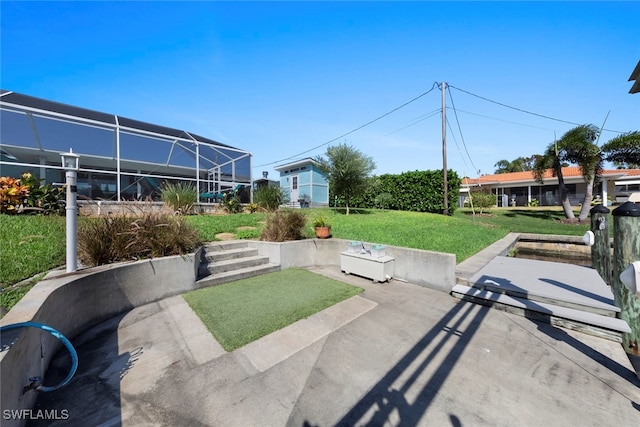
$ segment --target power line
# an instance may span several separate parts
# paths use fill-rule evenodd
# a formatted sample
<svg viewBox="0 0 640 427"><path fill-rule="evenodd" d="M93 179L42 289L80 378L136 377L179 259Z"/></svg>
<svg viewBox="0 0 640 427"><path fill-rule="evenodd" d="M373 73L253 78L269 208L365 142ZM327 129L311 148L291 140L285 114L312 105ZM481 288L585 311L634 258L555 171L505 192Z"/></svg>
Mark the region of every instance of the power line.
<svg viewBox="0 0 640 427"><path fill-rule="evenodd" d="M475 165L468 151L464 137L462 133L460 123L451 92L450 87L449 88L449 96L451 100L452 106L460 134L463 145L466 153L474 170L478 170L478 169Z"/></svg>
<svg viewBox="0 0 640 427"><path fill-rule="evenodd" d="M437 86L437 82L434 82L431 89L417 96L401 105L354 129L331 140L307 150L291 156L279 160L255 166L252 168L258 168L275 164L298 157L305 154L327 145L358 131L389 115L414 102L432 92Z"/></svg>
<svg viewBox="0 0 640 427"><path fill-rule="evenodd" d="M448 119L447 118L446 123L451 133L451 135L456 145L456 146L466 168L466 169L470 169L463 154L460 149L460 147L454 133L452 128ZM475 164L474 167L475 169Z"/></svg>
<svg viewBox="0 0 640 427"><path fill-rule="evenodd" d="M573 125L577 126L581 126L583 124L556 118L515 107L493 100L487 98L453 86L449 84L449 88L453 87L455 89L467 94L491 103L505 107L513 110L532 115L550 120ZM608 129L603 129L603 131L615 132L620 134L625 132Z"/></svg>
<svg viewBox="0 0 640 427"><path fill-rule="evenodd" d="M511 121L501 119L481 114L468 111L460 109L457 109L458 112L460 112L488 119L499 121L501 122L513 124L525 127L528 127L536 129L546 130L553 131L554 129L545 128L543 127L530 125L522 123Z"/></svg>
<svg viewBox="0 0 640 427"><path fill-rule="evenodd" d="M385 136L391 135L398 132L413 126L438 114L442 111L439 107L438 109L434 110L431 112L420 116L412 120L406 125L402 127L388 133Z"/></svg>

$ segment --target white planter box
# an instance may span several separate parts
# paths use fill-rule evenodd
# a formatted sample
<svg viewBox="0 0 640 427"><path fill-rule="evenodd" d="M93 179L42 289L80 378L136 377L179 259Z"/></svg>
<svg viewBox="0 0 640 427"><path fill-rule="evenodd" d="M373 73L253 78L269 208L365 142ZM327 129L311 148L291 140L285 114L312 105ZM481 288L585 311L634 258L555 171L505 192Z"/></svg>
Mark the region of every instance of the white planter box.
<svg viewBox="0 0 640 427"><path fill-rule="evenodd" d="M390 256L374 257L369 254L363 254L344 252L340 252L341 270L348 274L353 274L372 279L373 281L382 282L386 281L393 277L394 258Z"/></svg>

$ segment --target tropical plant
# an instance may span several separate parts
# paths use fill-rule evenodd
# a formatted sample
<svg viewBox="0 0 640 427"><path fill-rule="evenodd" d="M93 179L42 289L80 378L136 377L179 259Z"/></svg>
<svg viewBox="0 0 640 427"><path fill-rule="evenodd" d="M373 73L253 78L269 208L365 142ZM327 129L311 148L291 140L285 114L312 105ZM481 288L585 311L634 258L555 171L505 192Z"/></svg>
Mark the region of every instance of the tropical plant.
<svg viewBox="0 0 640 427"><path fill-rule="evenodd" d="M602 152L605 153L605 160L611 162L624 168L638 168L640 165L640 131L634 131L632 132L624 133L610 140L601 147Z"/></svg>
<svg viewBox="0 0 640 427"><path fill-rule="evenodd" d="M160 189L161 197L162 201L173 209L175 213L184 215L192 213L198 197L196 188L194 184L190 182L171 182L165 181Z"/></svg>
<svg viewBox="0 0 640 427"><path fill-rule="evenodd" d="M64 206L63 202L64 192L64 188L60 187L55 187L49 184L42 185L40 184L43 180L35 178L31 173L27 172L22 174L21 178L17 179L9 177L0 177L0 212L5 213L37 213L46 215L56 213L60 214L64 212Z"/></svg>
<svg viewBox="0 0 640 427"><path fill-rule="evenodd" d="M353 147L345 144L338 144L340 145L327 147L326 156L318 156L316 159L320 169L326 174L329 185L335 195L344 199L347 216L349 213L349 203L351 198L355 196L366 188L367 178L371 172L375 169L375 163L371 157L365 155L361 152Z"/></svg>
<svg viewBox="0 0 640 427"><path fill-rule="evenodd" d="M578 165L586 185L585 195L578 218L580 222L587 220L593 196L593 184L598 181L605 161L634 164L640 160L640 132L636 131L622 134L599 147L598 142L602 130L591 124L578 126L568 131L558 140L548 146L545 154L537 158L534 173L537 181L542 183L544 172L548 169L552 169L554 174L558 179L563 210L567 219L575 219L562 173L563 162Z"/></svg>
<svg viewBox="0 0 640 427"><path fill-rule="evenodd" d="M28 196L29 192L29 186L23 184L20 179L16 179L11 177L0 177L0 212L5 213L15 213L24 202Z"/></svg>
<svg viewBox="0 0 640 427"><path fill-rule="evenodd" d="M285 203L286 196L283 190L280 186L261 186L254 191L253 199L256 204L266 210L272 212L277 210L281 205Z"/></svg>

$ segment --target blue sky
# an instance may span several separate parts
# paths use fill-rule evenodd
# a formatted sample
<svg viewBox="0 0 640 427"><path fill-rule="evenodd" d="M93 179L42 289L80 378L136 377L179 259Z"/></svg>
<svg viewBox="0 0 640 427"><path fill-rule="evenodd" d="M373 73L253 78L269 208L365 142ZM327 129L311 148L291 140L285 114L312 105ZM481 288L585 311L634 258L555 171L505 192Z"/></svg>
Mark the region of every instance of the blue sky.
<svg viewBox="0 0 640 427"><path fill-rule="evenodd" d="M452 85L447 94L447 165L462 175L493 173L496 161L543 152L547 145L576 124L591 123L600 126L609 112L601 143L625 131L640 130L640 94L630 95L628 78L640 58L640 2L242 2L127 2L0 2L1 35L0 87L21 93L189 131L253 152L254 178L265 169L275 179L274 166L303 157L323 155L329 142L350 144L375 159L378 174L442 168L441 92L434 82ZM342 136L433 89L432 91L358 131ZM496 102L539 115L535 115L500 106Z"/></svg>

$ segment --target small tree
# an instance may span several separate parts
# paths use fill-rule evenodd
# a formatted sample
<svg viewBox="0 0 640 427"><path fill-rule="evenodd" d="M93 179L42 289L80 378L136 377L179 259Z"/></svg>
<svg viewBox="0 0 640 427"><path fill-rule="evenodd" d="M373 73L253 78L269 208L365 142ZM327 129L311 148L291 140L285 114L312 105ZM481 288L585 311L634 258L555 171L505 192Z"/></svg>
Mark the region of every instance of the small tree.
<svg viewBox="0 0 640 427"><path fill-rule="evenodd" d="M326 175L330 187L335 195L344 199L346 208L346 214L349 215L349 203L351 198L355 196L366 187L367 179L368 175L375 169L375 163L371 157L365 155L361 152L353 147L344 144L340 144L336 146L331 146L327 148L326 157L320 156L316 158L320 168Z"/></svg>
<svg viewBox="0 0 640 427"><path fill-rule="evenodd" d="M531 171L534 167L536 158L539 156L538 155L533 155L529 157L519 157L512 161L509 161L505 159L499 161L494 165L496 174L499 174L515 172Z"/></svg>
<svg viewBox="0 0 640 427"><path fill-rule="evenodd" d="M480 214L484 214L484 210L488 210L496 205L496 195L492 193L490 187L479 187L469 192L470 197L470 201L474 209L476 208L480 210Z"/></svg>

